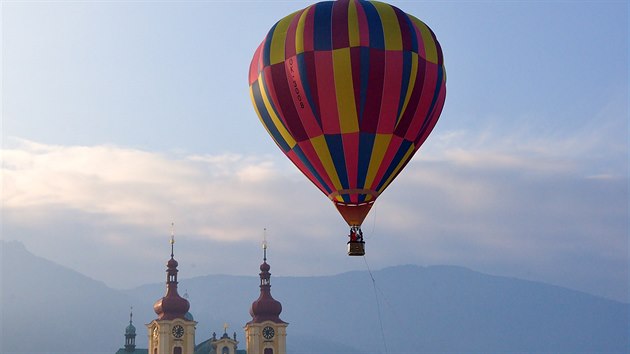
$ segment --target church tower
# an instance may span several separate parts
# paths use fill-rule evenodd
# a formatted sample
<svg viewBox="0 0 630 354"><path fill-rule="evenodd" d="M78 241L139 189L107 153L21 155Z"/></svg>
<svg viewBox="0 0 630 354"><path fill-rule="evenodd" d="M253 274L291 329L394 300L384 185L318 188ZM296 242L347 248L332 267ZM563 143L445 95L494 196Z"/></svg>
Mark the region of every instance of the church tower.
<svg viewBox="0 0 630 354"><path fill-rule="evenodd" d="M136 328L133 324L133 319L132 321L133 314L132 312L133 308L131 308L129 316L129 323L125 330L125 343L123 348L118 349L117 354L147 354L147 349L140 349L136 348L136 341L135 343L136 335Z"/></svg>
<svg viewBox="0 0 630 354"><path fill-rule="evenodd" d="M149 340L149 347L148 354L193 354L195 342L195 325L197 324L188 313L190 306L189 302L178 294L177 287L177 269L178 263L174 258L173 249L175 236L171 235L171 257L167 264L166 295L155 302L154 307L157 318L147 325Z"/></svg>
<svg viewBox="0 0 630 354"><path fill-rule="evenodd" d="M252 320L245 325L246 345L247 354L286 354L286 328L289 324L281 320L279 316L282 310L282 304L273 298L270 291L270 267L266 260L266 256L267 244L263 243L264 254L263 261L260 267L260 295L258 299L252 303L250 310Z"/></svg>

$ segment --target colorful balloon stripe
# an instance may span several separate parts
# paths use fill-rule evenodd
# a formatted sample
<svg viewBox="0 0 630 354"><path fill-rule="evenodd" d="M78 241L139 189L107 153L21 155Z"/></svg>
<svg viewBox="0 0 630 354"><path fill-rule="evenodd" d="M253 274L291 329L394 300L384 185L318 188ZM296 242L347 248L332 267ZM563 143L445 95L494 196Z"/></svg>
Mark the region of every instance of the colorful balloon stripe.
<svg viewBox="0 0 630 354"><path fill-rule="evenodd" d="M275 24L254 54L249 73L250 95L256 111L266 129L279 147L320 190L331 198L350 225L360 225L375 199L381 194L406 165L434 127L444 106L446 77L441 49L433 33L422 21L386 3L360 0L322 1L285 17Z"/></svg>

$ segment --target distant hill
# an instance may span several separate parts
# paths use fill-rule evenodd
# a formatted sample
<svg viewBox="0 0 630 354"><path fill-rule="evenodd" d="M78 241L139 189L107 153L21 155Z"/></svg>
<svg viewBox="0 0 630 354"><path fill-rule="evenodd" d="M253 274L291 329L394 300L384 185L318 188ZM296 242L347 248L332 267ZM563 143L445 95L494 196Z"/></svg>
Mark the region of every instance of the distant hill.
<svg viewBox="0 0 630 354"><path fill-rule="evenodd" d="M1 316L1 353L93 353L105 350L111 351L117 344L121 343L121 327L128 316L129 306L133 301L130 296L107 287L104 283L89 278L77 272L31 254L18 242L0 242L2 259ZM111 342L117 338L116 344Z"/></svg>
<svg viewBox="0 0 630 354"><path fill-rule="evenodd" d="M373 272L374 284L368 272L351 272L325 277L272 277L272 295L283 304L282 319L290 323L287 337L289 353L489 353L629 353L629 305L571 290L541 283L482 274L465 268L449 266L420 267L410 265L388 268ZM134 322L138 330L137 345L146 347L143 325L155 318L152 303L164 294L164 284L150 284L124 291L113 290L99 282L31 254L18 242L0 243L2 249L2 353L112 353L123 344L130 303L134 305ZM250 305L258 296L258 277L212 275L180 280L181 293L187 290L197 325L197 342L201 341L222 330L223 323L227 322L244 349L242 326L250 319L248 311Z"/></svg>

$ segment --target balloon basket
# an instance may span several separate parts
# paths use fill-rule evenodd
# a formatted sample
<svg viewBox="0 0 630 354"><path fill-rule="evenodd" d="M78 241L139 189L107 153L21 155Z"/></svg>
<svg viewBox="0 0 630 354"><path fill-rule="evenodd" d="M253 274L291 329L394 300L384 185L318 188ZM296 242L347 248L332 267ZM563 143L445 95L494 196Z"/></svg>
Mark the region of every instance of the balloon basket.
<svg viewBox="0 0 630 354"><path fill-rule="evenodd" d="M363 241L349 241L348 244L348 255L351 256L361 256L365 255L365 248L364 246L365 242Z"/></svg>

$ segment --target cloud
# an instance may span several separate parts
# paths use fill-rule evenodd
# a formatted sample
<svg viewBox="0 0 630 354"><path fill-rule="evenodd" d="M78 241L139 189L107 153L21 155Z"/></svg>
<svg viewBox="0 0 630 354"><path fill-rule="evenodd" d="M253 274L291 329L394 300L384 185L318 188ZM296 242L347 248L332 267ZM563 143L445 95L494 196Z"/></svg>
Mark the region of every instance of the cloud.
<svg viewBox="0 0 630 354"><path fill-rule="evenodd" d="M3 203L5 208L25 211L42 208L63 208L79 212L106 215L125 223L140 225L159 231L168 220L183 219L192 223L194 232L214 239L233 240L234 236L227 237L206 225L202 215L212 210L211 215L232 214L222 216L221 220L228 223L235 222L239 217L238 208L245 211L277 197L273 194L280 191L278 172L274 167L274 161L236 155L178 157L113 146L61 146L47 145L21 140L16 147L3 150Z"/></svg>
<svg viewBox="0 0 630 354"><path fill-rule="evenodd" d="M264 227L267 231L279 274L296 275L337 273L351 269L361 269L366 265L344 256L346 227L328 200L281 156L247 156L239 154L193 155L155 153L111 145L87 146L58 146L13 139L12 146L3 149L3 215L8 238L22 239L40 254L118 286L130 285L117 278L113 269L135 275L136 284L161 275L150 262L162 263L171 221L176 223L176 233L187 242L178 245L189 263L188 276L212 273L250 274L255 268ZM422 151L381 196L363 226L370 260L375 268L404 263L427 264L457 264L488 272L542 280L620 298L627 284L627 176L583 174L591 169L582 165L583 161L544 154L537 151L514 150L508 145L471 144L464 131L435 136L440 152ZM115 260L116 266L103 267L102 258ZM610 282L604 286L592 280L608 278ZM85 252L67 252L68 244ZM579 272L568 280L565 272ZM233 260L249 259L253 264Z"/></svg>

